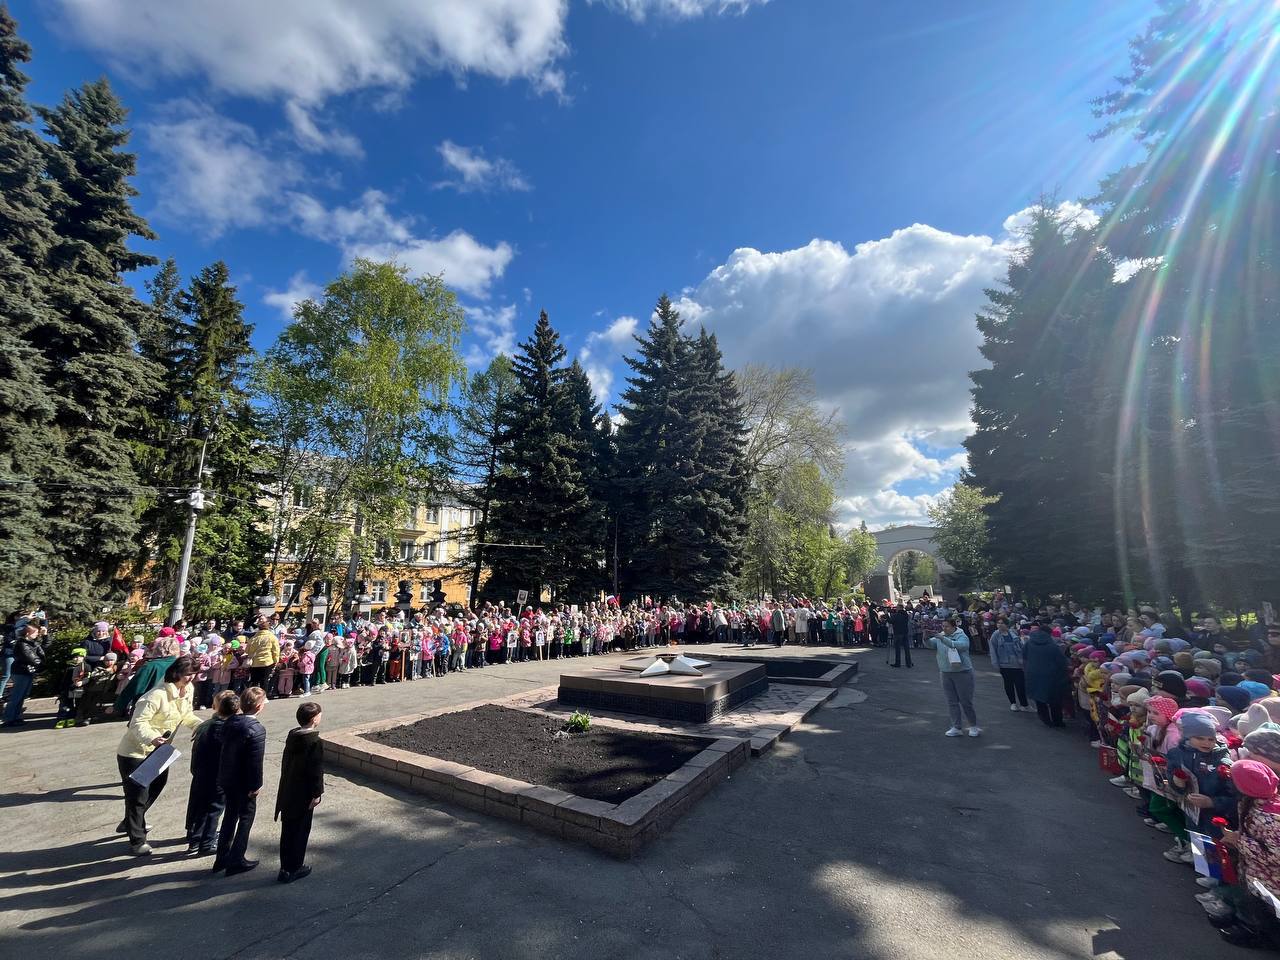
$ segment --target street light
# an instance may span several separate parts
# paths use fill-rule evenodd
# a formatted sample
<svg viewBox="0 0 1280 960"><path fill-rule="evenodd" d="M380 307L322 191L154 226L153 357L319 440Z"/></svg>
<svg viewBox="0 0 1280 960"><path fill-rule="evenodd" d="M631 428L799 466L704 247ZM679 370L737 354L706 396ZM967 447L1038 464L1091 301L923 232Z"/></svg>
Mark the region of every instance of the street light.
<svg viewBox="0 0 1280 960"><path fill-rule="evenodd" d="M185 598L198 515L205 506L205 495L202 488L202 484L206 471L204 466L209 439L207 432L201 449L195 485L186 498L177 502L185 502L189 509L188 523L177 578L174 601L167 621L171 627L183 618Z"/></svg>

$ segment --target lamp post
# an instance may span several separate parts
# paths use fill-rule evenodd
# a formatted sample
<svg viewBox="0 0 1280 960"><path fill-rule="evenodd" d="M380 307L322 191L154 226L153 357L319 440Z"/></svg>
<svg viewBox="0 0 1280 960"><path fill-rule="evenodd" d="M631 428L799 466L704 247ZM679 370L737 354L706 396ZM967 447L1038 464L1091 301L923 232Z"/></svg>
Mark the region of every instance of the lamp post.
<svg viewBox="0 0 1280 960"><path fill-rule="evenodd" d="M209 438L207 433L201 448L195 484L185 499L189 509L189 517L178 572L174 600L167 623L172 626L183 618L185 598L198 515L205 505L205 495L202 488L202 483L205 473L204 466Z"/></svg>

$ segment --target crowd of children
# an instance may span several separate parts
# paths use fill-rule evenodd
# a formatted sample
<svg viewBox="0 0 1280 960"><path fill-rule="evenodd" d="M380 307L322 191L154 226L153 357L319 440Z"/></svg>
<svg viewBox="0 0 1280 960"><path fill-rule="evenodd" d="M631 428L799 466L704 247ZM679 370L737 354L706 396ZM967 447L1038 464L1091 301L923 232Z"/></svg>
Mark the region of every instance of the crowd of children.
<svg viewBox="0 0 1280 960"><path fill-rule="evenodd" d="M1229 636L1212 617L1189 629L1151 609L1111 614L1074 608L1029 610L1006 604L979 612L974 627L991 640L991 656L1003 675L1011 711L1030 710L1028 692L1047 727L1065 727L1073 718L1086 730L1112 783L1134 799L1137 812L1148 827L1169 835L1172 843L1163 858L1197 869L1197 899L1229 943L1280 946L1280 793L1280 628L1257 627L1252 635Z"/></svg>

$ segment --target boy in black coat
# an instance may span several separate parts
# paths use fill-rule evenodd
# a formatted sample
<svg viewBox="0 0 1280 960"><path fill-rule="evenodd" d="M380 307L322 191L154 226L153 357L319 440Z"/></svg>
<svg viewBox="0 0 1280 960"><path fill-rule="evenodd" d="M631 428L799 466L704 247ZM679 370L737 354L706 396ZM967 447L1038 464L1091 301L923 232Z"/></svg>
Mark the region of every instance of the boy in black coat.
<svg viewBox="0 0 1280 960"><path fill-rule="evenodd" d="M312 869L304 863L314 809L320 803L323 793L323 748L318 732L322 709L316 701L309 701L299 706L296 715L299 726L288 734L284 750L275 813L281 825L279 882L287 883L308 876Z"/></svg>
<svg viewBox="0 0 1280 960"><path fill-rule="evenodd" d="M247 846L256 811L256 798L262 785L266 732L257 717L265 705L267 695L260 687L249 687L241 697L241 713L226 719L217 782L224 795L225 811L218 838L213 872L225 869L228 876L246 872L256 867L259 861L246 859Z"/></svg>

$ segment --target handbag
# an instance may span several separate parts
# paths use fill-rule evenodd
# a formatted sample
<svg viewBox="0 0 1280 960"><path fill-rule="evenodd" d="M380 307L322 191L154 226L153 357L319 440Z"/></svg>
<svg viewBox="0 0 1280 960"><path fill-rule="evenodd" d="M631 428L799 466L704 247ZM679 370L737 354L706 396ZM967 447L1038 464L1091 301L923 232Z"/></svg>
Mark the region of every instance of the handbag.
<svg viewBox="0 0 1280 960"><path fill-rule="evenodd" d="M952 647L947 647L947 653L948 663L951 665L960 665L964 662L959 651Z"/></svg>

